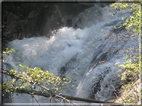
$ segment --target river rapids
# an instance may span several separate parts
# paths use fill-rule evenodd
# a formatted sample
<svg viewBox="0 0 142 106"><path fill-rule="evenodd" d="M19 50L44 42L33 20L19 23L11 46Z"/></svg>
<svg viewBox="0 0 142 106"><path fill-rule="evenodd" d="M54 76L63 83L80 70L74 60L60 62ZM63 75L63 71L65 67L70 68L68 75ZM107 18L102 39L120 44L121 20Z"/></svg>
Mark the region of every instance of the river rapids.
<svg viewBox="0 0 142 106"><path fill-rule="evenodd" d="M119 90L121 86L121 81L118 75L123 71L122 69L117 67L119 64L123 64L126 60L127 55L135 55L139 53L137 49L139 42L138 36L131 36L135 33L128 31L123 27L120 27L123 22L122 17L125 19L132 12L128 10L118 11L116 13L115 9L109 6L99 7L99 13L95 6L87 9L78 15L72 20L73 22L72 26L76 25L80 28L68 27L62 27L58 29L51 32L52 36L48 37L44 36L37 37L25 38L21 40L14 40L8 43L7 47L12 48L16 50L16 52L6 56L6 60L3 62L4 66L8 64L7 68L13 68L19 70L18 64L22 64L31 67L39 67L43 69L43 70L47 70L52 72L57 75L62 75L65 77L69 77L73 80L62 89L62 94L79 97L85 98L89 98L97 100L105 101L109 100L116 99L116 94L117 94L116 90ZM19 96L13 93L12 103L37 103L30 95L26 94L22 94ZM39 103L47 103L48 99L40 96L35 96Z"/></svg>

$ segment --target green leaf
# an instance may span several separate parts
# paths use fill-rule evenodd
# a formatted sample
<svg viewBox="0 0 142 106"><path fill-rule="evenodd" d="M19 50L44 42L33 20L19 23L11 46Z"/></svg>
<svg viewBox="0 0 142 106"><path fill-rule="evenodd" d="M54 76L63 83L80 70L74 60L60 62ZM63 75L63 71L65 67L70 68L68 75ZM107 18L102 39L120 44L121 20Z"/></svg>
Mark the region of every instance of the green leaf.
<svg viewBox="0 0 142 106"><path fill-rule="evenodd" d="M10 73L12 73L13 74L17 72L16 70L12 69L11 68Z"/></svg>

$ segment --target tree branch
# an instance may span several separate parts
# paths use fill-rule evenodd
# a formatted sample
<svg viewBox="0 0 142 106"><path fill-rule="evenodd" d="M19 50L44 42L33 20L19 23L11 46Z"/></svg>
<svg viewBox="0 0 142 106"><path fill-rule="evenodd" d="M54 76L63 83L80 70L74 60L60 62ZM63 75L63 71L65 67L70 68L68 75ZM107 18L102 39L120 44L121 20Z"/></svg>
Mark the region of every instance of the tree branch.
<svg viewBox="0 0 142 106"><path fill-rule="evenodd" d="M67 99L71 100L82 101L92 103L113 103L113 102L99 101L92 99L83 98L70 96L65 95L61 95L61 93L60 96L58 94L58 96L55 95L57 94L52 94L52 97L57 98L61 98L61 96ZM35 94L33 95L37 95L46 97L50 97L50 94L46 92L36 91L36 90L22 89L16 89L15 92L18 93L31 94L31 92Z"/></svg>
<svg viewBox="0 0 142 106"><path fill-rule="evenodd" d="M52 92L50 92L50 90L45 87L40 85L41 87L47 91L48 92L37 91L37 90L23 89L18 88L13 91L16 93L20 93L36 95L43 96L49 98L51 96L55 98L63 98L61 99L65 98L70 100L81 101L91 103L112 103L114 102L100 101L96 101L98 100L84 98L76 97L65 95L60 94L56 94ZM12 77L16 77L16 78L18 77L8 71L3 69L2 69L1 73L2 71L2 73ZM17 78L20 79L20 78L21 77Z"/></svg>

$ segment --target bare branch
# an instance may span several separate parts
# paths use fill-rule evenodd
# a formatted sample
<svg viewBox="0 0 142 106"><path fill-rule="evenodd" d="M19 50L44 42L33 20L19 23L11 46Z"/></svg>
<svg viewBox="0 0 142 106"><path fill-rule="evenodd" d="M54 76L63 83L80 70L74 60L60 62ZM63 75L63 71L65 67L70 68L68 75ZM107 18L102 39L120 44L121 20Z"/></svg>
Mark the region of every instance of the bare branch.
<svg viewBox="0 0 142 106"><path fill-rule="evenodd" d="M34 95L32 95L32 96L38 104L40 106L40 104L39 104L37 99L36 99Z"/></svg>
<svg viewBox="0 0 142 106"><path fill-rule="evenodd" d="M60 97L64 98L63 97L70 100L82 101L92 103L113 103L113 102L99 101L92 99L82 98L70 96L64 95L60 95L52 94L52 97L57 98L62 98ZM37 95L46 97L50 97L50 94L46 92L36 91L36 90L22 89L16 89L15 93L16 92L19 93L23 93L30 94L30 92L34 93L34 95Z"/></svg>

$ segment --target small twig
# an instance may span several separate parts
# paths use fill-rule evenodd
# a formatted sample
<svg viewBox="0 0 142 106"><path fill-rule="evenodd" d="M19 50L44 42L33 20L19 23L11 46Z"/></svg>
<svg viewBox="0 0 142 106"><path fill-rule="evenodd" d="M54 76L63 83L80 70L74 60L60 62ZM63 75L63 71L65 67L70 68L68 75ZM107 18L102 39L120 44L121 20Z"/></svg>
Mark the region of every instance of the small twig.
<svg viewBox="0 0 142 106"><path fill-rule="evenodd" d="M77 106L70 100L65 98L65 97L58 95L56 95L57 97L62 98L62 101L66 100L68 103L71 103L75 106Z"/></svg>
<svg viewBox="0 0 142 106"><path fill-rule="evenodd" d="M20 79L22 78L15 75L14 74L9 72L9 71L2 68L1 68L0 72L11 77L11 78Z"/></svg>
<svg viewBox="0 0 142 106"><path fill-rule="evenodd" d="M50 98L50 103L52 103L52 95L50 94L49 100ZM50 106L51 106L51 105L50 104Z"/></svg>
<svg viewBox="0 0 142 106"><path fill-rule="evenodd" d="M31 95L35 100L38 104L40 106L39 102L38 101L35 97L35 96L31 94Z"/></svg>
<svg viewBox="0 0 142 106"><path fill-rule="evenodd" d="M60 103L62 103L64 99L61 99Z"/></svg>
<svg viewBox="0 0 142 106"><path fill-rule="evenodd" d="M117 99L118 97L118 96L116 92L117 92L117 91L113 85L111 85L111 86L115 92L114 93L116 97ZM125 101L120 95L120 99L121 98L124 103Z"/></svg>
<svg viewBox="0 0 142 106"><path fill-rule="evenodd" d="M38 104L40 106L40 105L37 100L33 94L34 93L29 92L31 95L35 100ZM31 86L30 88L33 90Z"/></svg>
<svg viewBox="0 0 142 106"><path fill-rule="evenodd" d="M40 84L37 84L42 88L46 90L46 91L50 93L50 95L54 96L52 95L54 94L55 95L51 90L44 86Z"/></svg>
<svg viewBox="0 0 142 106"><path fill-rule="evenodd" d="M14 77L14 75L7 70L6 70L2 68L1 67L1 71L0 72L9 76Z"/></svg>
<svg viewBox="0 0 142 106"><path fill-rule="evenodd" d="M66 98L59 95L56 95L57 97L62 98L62 99L67 101L67 102L71 103L71 101L67 99Z"/></svg>

